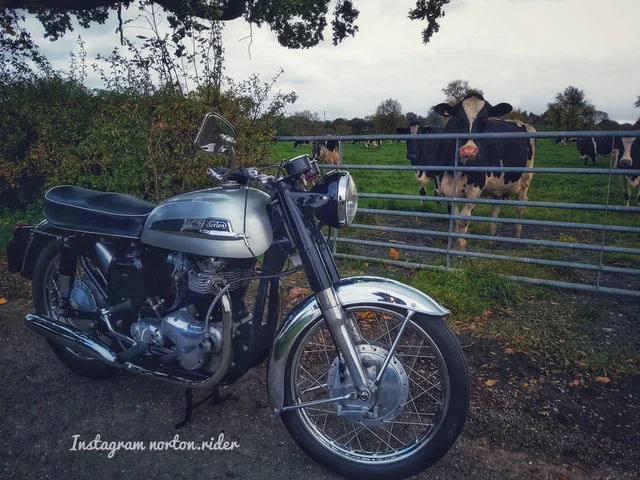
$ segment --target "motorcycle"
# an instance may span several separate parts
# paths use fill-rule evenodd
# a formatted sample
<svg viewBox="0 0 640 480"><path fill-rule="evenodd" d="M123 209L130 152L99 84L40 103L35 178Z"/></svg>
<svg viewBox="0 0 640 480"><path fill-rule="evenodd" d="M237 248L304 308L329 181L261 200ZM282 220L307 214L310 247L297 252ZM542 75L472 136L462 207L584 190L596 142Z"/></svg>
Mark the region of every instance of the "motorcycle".
<svg viewBox="0 0 640 480"><path fill-rule="evenodd" d="M442 319L449 312L424 293L393 280L368 276L341 278L322 230L348 226L356 215L358 199L355 183L348 171L334 170L322 175L317 163L304 154L281 164L275 176L253 168L236 168L235 127L220 115L207 114L194 141L199 152L230 156L230 168L212 167L206 172L222 186L175 196L157 205L124 194L99 192L73 186L57 186L45 193L43 221L35 226L17 226L7 249L9 270L32 279L35 314L26 315L25 325L46 339L56 356L77 375L104 379L126 371L179 385L187 389L228 386L268 359L267 379L269 403L300 447L321 465L347 478L388 479L414 475L436 462L451 448L464 426L470 395L468 370L461 347ZM312 293L295 305L281 322L281 277L303 269ZM252 280L258 280L252 314L246 303Z"/></svg>

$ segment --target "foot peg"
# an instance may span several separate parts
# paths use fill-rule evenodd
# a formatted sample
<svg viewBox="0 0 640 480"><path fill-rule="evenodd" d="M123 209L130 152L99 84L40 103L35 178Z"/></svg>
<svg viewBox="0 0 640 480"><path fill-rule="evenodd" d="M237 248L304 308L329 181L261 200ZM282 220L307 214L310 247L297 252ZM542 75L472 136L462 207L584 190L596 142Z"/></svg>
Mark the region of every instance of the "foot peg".
<svg viewBox="0 0 640 480"><path fill-rule="evenodd" d="M148 345L145 343L139 343L128 349L124 351L117 354L117 359L121 364L128 363L136 360L146 353L147 353Z"/></svg>

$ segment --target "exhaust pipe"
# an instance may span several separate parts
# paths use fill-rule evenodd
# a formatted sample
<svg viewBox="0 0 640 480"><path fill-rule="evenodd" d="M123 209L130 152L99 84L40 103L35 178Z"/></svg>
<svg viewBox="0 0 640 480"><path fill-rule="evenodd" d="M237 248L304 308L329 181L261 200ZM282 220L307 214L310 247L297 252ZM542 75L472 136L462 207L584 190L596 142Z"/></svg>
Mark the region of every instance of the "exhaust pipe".
<svg viewBox="0 0 640 480"><path fill-rule="evenodd" d="M69 348L115 368L122 368L122 366L118 361L115 353L109 347L99 340L91 337L75 327L63 323L51 318L32 314L27 314L25 321L26 326L30 328L50 342Z"/></svg>
<svg viewBox="0 0 640 480"><path fill-rule="evenodd" d="M161 367L152 369L129 362L121 363L118 359L117 354L101 341L87 335L79 329L51 318L32 314L26 315L25 324L30 328L50 342L69 348L115 368L122 369L145 376L190 388L202 388L211 387L219 383L227 372L230 366L233 352L232 347L232 325L231 302L227 292L220 298L222 314L223 340L220 364L216 370L209 378L194 371L190 374L186 372L177 373Z"/></svg>

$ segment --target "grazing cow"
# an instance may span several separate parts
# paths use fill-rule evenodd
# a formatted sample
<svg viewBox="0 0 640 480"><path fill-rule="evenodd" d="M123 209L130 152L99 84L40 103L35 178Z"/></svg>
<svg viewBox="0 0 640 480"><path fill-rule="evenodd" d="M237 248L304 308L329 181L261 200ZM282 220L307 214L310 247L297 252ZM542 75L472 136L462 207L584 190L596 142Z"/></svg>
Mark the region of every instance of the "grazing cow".
<svg viewBox="0 0 640 480"><path fill-rule="evenodd" d="M557 146L559 145L564 147L566 144L568 140L568 138L566 137L559 137L555 139L555 145Z"/></svg>
<svg viewBox="0 0 640 480"><path fill-rule="evenodd" d="M442 172L432 172L436 182L436 194L441 196L466 198L472 200L462 206L461 215L470 216L476 204L471 201L483 195L499 199L506 199L514 196L520 201L526 201L528 189L532 178L532 172L501 172L499 167L534 167L535 139L518 138L502 138L500 139L470 139L458 149L460 165L495 167L495 170L484 172L458 172L454 177L453 170ZM442 103L433 107L435 112L449 119L444 129L444 133L488 133L536 132L532 126L519 121L503 120L494 117L500 117L512 111L512 105L503 102L492 107L480 94L473 93L466 96L456 106ZM456 140L439 140L434 157L434 165L454 167ZM453 230L457 233L466 233L469 220L455 220ZM463 250L467 240L458 237L455 247ZM499 216L500 205L493 205L491 215L493 219ZM516 236L520 236L522 227L518 223L515 227ZM518 212L520 219L524 215L525 207L520 205ZM494 222L490 226L491 236L496 234L496 226ZM458 208L455 203L452 210L457 214Z"/></svg>
<svg viewBox="0 0 640 480"><path fill-rule="evenodd" d="M339 142L335 140L329 140L327 141L313 141L312 146L313 159L314 159L321 163L328 163L338 165L339 163Z"/></svg>
<svg viewBox="0 0 640 480"><path fill-rule="evenodd" d="M296 148L303 145L311 143L308 141L310 140L299 140L301 141L295 140L294 143L293 147Z"/></svg>
<svg viewBox="0 0 640 480"><path fill-rule="evenodd" d="M365 140L365 146L367 149L368 151L370 148L374 148L377 150L381 148L381 143L383 143L379 140Z"/></svg>
<svg viewBox="0 0 640 480"><path fill-rule="evenodd" d="M619 139L621 143L620 156L618 163L618 168L623 169L640 170L640 138L629 137L631 138L623 138ZM623 175L621 178L623 184L625 204L627 207L630 206L630 201L632 190L636 188L638 189L636 196L637 205L640 206L640 176L636 175Z"/></svg>
<svg viewBox="0 0 640 480"><path fill-rule="evenodd" d="M587 166L588 159L591 158L594 167L596 164L596 156L607 157L614 156L614 165L617 160L618 154L622 147L621 142L619 138L603 137L599 137L595 138L580 138L577 142L577 149L581 157L584 161L584 166Z"/></svg>
<svg viewBox="0 0 640 480"><path fill-rule="evenodd" d="M413 166L428 165L434 165L433 156L435 152L436 142L432 141L407 140L407 158ZM427 126L423 126L418 122L412 122L409 127L400 127L396 129L396 134L428 134L433 132L432 127ZM431 179L427 174L427 170L415 170L415 176L416 180L420 186L419 194L426 197L426 187Z"/></svg>

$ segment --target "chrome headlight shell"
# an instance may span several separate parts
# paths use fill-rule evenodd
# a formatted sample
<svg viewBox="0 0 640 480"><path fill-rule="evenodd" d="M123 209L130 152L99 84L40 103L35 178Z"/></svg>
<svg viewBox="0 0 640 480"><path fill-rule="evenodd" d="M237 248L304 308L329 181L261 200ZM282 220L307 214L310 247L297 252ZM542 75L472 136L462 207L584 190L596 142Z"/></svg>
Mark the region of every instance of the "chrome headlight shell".
<svg viewBox="0 0 640 480"><path fill-rule="evenodd" d="M345 174L339 179L338 186L338 218L341 226L347 226L352 223L357 212L358 202L358 195L356 185L351 175L347 172L342 172Z"/></svg>
<svg viewBox="0 0 640 480"><path fill-rule="evenodd" d="M326 225L336 228L347 226L352 223L357 212L358 198L357 191L354 180L348 172L342 171L333 171L328 173L312 188L312 192L328 196L330 200L316 212L317 217Z"/></svg>

